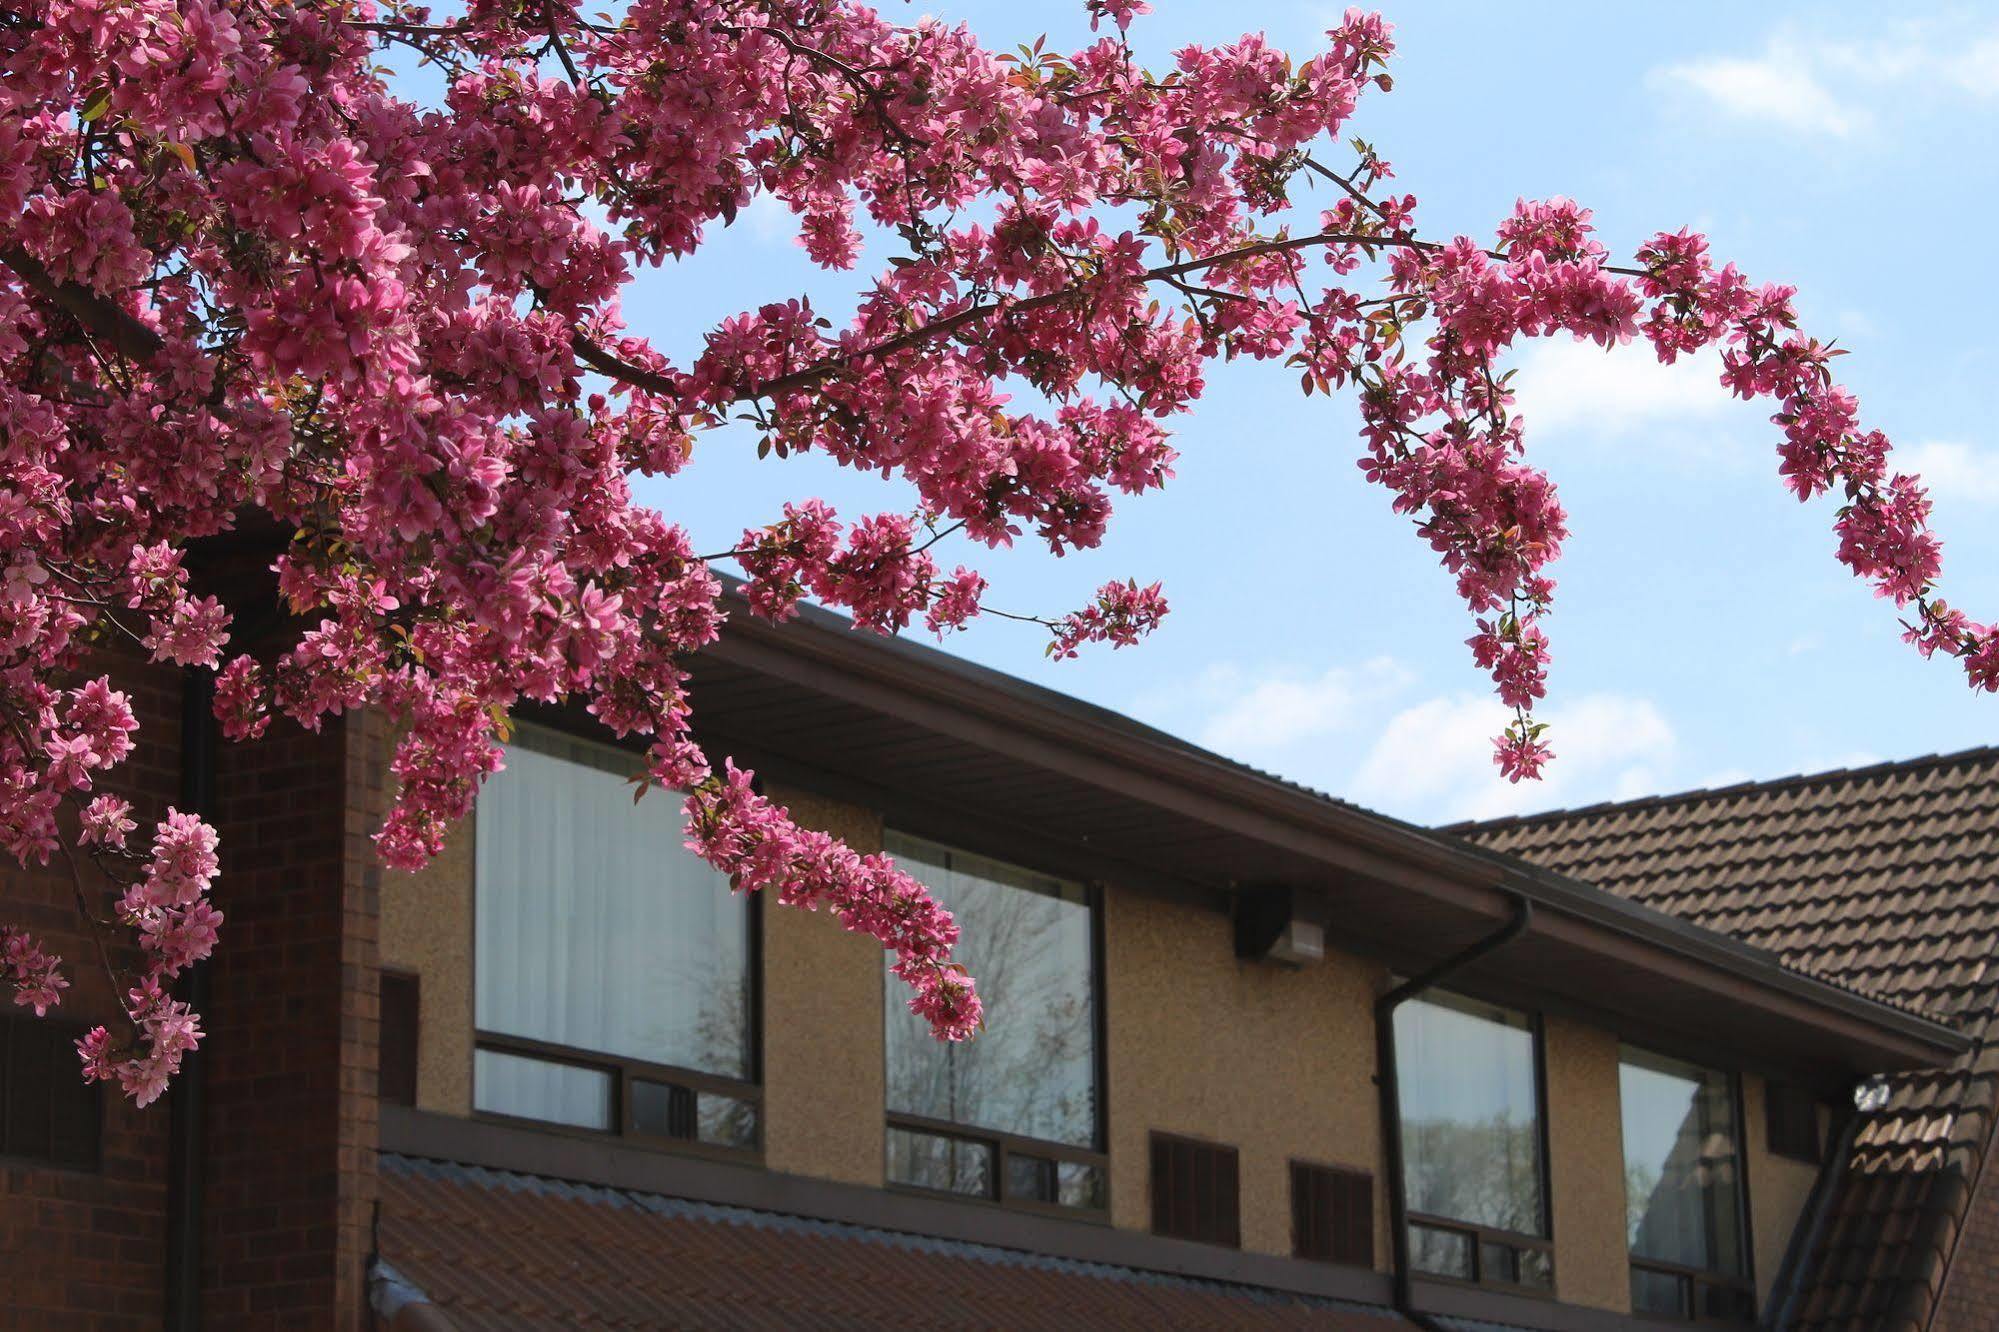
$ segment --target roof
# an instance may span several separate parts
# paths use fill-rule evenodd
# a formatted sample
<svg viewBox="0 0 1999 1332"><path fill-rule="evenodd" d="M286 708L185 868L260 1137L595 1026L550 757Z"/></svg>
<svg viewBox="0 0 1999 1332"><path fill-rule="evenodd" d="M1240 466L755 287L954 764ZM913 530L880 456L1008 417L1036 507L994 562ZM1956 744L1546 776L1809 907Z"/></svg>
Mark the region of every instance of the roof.
<svg viewBox="0 0 1999 1332"><path fill-rule="evenodd" d="M1999 1087L1999 1055L1988 1047L1999 1030L1999 747L1455 827L1451 831L1766 948L1796 968L1896 1004L1941 1015L1977 1041L1949 1067L1889 1076L1862 1118L1819 1243L1803 1271L1795 1328L1832 1329L1923 1326L1933 1307L1990 1139Z"/></svg>
<svg viewBox="0 0 1999 1332"><path fill-rule="evenodd" d="M385 1154L380 1159L381 1196L373 1290L375 1308L391 1329L652 1328L1105 1328L1325 1329L1329 1332L1396 1332L1412 1325L1383 1307L1048 1257L995 1247L466 1166Z"/></svg>

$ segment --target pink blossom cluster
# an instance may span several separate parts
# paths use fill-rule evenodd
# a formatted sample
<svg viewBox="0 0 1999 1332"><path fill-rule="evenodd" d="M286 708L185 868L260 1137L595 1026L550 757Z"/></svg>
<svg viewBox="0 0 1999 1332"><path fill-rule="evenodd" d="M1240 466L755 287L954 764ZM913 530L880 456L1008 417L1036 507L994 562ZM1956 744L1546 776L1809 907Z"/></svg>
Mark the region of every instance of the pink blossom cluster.
<svg viewBox="0 0 1999 1332"><path fill-rule="evenodd" d="M60 1003L60 991L68 987L68 982L60 973L57 959L49 955L25 932L10 926L0 926L0 973L14 992L14 1002L18 1005L33 1007L38 1017Z"/></svg>
<svg viewBox="0 0 1999 1332"><path fill-rule="evenodd" d="M918 882L881 855L860 855L829 834L799 827L784 811L754 791L751 775L728 763L722 773L698 785L686 802L690 834L687 846L730 877L737 891L769 891L784 905L832 910L847 929L873 936L896 955L893 972L912 987L909 1008L949 1040L969 1037L982 1023L982 1006L969 976L949 958L959 928Z"/></svg>
<svg viewBox="0 0 1999 1332"><path fill-rule="evenodd" d="M136 724L105 673L107 652L216 671L216 718L232 741L372 707L394 719L396 798L376 841L386 864L419 867L472 805L516 705L576 698L612 733L649 738L651 779L689 791L689 836L744 887L831 909L884 944L941 1036L977 1026L977 991L948 958L955 927L907 875L795 824L694 743L685 662L722 630L725 565L741 571L750 612L782 618L810 595L877 632L956 630L982 615L1036 622L1056 657L1149 634L1167 609L1159 586L1113 581L1068 616L996 607L975 554L1028 539L1060 555L1104 542L1116 501L1172 479L1171 423L1196 405L1215 361L1289 358L1308 393L1352 387L1363 408L1363 467L1439 556L1476 624L1471 654L1515 713L1497 760L1517 780L1543 765L1550 568L1568 533L1554 485L1530 463L1501 359L1525 337L1649 338L1665 359L1721 343L1731 388L1776 403L1783 475L1801 497L1838 492L1840 558L1903 607L1916 648L1958 656L1979 687L1999 685L1999 635L1938 600L1926 498L1828 374L1830 350L1797 332L1787 289L1753 288L1690 233L1657 236L1620 269L1573 202L1521 203L1490 246L1418 235L1416 203L1372 146L1338 143L1364 93L1390 88L1391 29L1379 16L1351 10L1302 61L1251 35L1143 68L1126 39L1150 7L1139 0L1080 0L1100 33L1079 51L989 52L964 25L889 18L853 0L635 0L612 18L569 3L475 4L447 19L401 1L250 7L214 0L26 0L0 29L0 845L24 864L86 861L123 934L127 1028L85 1042L87 1069L150 1099L201 1032L162 983L215 946L213 831L170 812L145 853L126 847L139 822L114 787ZM848 312L765 299L716 324L682 365L624 324L619 299L643 267L697 255L707 238L761 201L789 214L812 261L849 271L886 246ZM683 526L632 496L634 472L671 487L708 431L743 418L777 457L807 452L906 486L906 506L844 523L819 501L796 501L721 554L698 553ZM243 583L196 579L189 555L228 533L282 547L270 570L294 629L246 633ZM8 978L53 1001L54 959L8 933ZM390 50L437 72L443 92L422 103L388 73ZM944 576L937 544L949 539L974 552Z"/></svg>

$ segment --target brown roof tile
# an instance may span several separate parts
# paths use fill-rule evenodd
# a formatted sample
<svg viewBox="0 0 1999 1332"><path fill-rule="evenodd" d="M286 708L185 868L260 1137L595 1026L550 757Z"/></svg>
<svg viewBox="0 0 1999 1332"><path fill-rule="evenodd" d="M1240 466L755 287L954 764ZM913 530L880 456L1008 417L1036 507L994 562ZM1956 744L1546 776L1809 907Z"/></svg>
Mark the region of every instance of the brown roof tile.
<svg viewBox="0 0 1999 1332"><path fill-rule="evenodd" d="M1112 1329L1325 1329L1331 1332L1406 1332L1410 1325L1388 1309L949 1241L385 1154L382 1158L377 1303L389 1327L426 1326L440 1313L459 1329L850 1329L873 1328Z"/></svg>
<svg viewBox="0 0 1999 1332"><path fill-rule="evenodd" d="M1926 1320L1991 1132L1999 1075L1999 973L1999 747L1956 754L1456 827L1450 831L1772 950L1789 966L1890 1003L1940 1017L1981 1039L1955 1066L1888 1078L1885 1103L1865 1117L1807 1272L1795 1328L1847 1332Z"/></svg>

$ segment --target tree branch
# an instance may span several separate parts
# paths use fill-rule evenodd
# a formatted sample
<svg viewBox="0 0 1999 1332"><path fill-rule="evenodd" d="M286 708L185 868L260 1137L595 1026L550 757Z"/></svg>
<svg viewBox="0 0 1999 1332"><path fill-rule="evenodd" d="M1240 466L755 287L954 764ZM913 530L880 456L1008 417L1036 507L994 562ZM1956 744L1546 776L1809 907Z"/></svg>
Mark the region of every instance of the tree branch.
<svg viewBox="0 0 1999 1332"><path fill-rule="evenodd" d="M91 289L74 282L56 280L38 260L16 245L0 246L0 262L13 270L34 293L59 306L89 332L103 339L128 359L143 361L158 353L164 343L158 334L111 301Z"/></svg>

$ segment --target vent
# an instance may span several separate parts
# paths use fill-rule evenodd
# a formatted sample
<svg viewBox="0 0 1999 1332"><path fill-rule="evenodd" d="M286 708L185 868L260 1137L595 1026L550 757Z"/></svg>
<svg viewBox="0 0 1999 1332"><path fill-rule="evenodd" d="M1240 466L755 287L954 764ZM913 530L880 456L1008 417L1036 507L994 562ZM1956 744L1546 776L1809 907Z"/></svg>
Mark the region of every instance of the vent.
<svg viewBox="0 0 1999 1332"><path fill-rule="evenodd" d="M1236 1148L1154 1133L1151 1138L1152 1227L1155 1234L1234 1248L1240 1246L1239 1203L1239 1157Z"/></svg>
<svg viewBox="0 0 1999 1332"><path fill-rule="evenodd" d="M76 1169L95 1170L99 1157L101 1098L97 1086L84 1083L74 1042L84 1033L81 1027L51 1019L0 1015L0 1157Z"/></svg>
<svg viewBox="0 0 1999 1332"><path fill-rule="evenodd" d="M1766 1086L1765 1102L1767 1146L1773 1154L1813 1164L1822 1162L1823 1148L1820 1130L1818 1101L1808 1090L1794 1084L1773 1082Z"/></svg>
<svg viewBox="0 0 1999 1332"><path fill-rule="evenodd" d="M380 973L379 1085L378 1092L382 1103L410 1106L416 1104L420 1018L420 980L415 974L385 970Z"/></svg>
<svg viewBox="0 0 1999 1332"><path fill-rule="evenodd" d="M1291 1188L1294 1252L1297 1257L1335 1264L1372 1268L1374 1264L1374 1181L1371 1172L1295 1162L1291 1163Z"/></svg>

